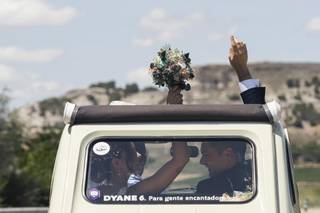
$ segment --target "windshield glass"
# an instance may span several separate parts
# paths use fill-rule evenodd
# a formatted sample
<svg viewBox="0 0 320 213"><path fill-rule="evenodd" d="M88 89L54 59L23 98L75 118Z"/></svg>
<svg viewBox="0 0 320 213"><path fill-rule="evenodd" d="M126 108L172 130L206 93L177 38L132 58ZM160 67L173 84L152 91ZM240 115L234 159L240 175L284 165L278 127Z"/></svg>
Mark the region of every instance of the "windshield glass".
<svg viewBox="0 0 320 213"><path fill-rule="evenodd" d="M213 138L207 139L165 138L161 139L139 138L121 139L101 138L90 143L87 150L87 167L85 193L87 200L94 203L162 203L166 204L189 203L199 203L247 202L252 198L255 192L254 159L253 145L244 139L234 138Z"/></svg>

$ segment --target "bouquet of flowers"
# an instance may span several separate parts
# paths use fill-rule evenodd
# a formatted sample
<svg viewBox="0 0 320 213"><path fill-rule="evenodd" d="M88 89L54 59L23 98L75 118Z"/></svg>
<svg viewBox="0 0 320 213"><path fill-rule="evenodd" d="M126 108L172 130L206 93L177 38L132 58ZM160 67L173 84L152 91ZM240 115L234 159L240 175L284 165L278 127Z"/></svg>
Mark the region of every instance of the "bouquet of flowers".
<svg viewBox="0 0 320 213"><path fill-rule="evenodd" d="M178 49L172 50L168 45L162 48L161 48L158 54L150 65L150 71L152 75L154 83L160 87L166 86L169 88L179 85L182 90L190 90L191 87L188 81L194 78L193 70L190 65L191 60L189 57L189 53L184 54L183 52Z"/></svg>

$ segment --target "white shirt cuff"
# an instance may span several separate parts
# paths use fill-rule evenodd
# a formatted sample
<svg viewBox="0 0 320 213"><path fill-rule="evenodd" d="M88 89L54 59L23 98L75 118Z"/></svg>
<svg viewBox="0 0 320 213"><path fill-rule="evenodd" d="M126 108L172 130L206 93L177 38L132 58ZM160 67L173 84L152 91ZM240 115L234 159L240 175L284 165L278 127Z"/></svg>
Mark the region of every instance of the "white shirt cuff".
<svg viewBox="0 0 320 213"><path fill-rule="evenodd" d="M253 88L260 87L260 81L257 79L249 79L239 82L240 91L241 93Z"/></svg>

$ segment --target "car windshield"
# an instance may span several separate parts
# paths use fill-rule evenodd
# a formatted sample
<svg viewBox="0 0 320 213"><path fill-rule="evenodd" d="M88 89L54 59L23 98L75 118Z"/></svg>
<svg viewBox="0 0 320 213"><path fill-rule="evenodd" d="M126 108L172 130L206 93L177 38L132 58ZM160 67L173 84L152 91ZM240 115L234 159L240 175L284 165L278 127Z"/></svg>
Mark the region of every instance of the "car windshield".
<svg viewBox="0 0 320 213"><path fill-rule="evenodd" d="M249 201L255 195L254 151L252 143L241 138L145 138L110 138L106 137L95 140L89 144L87 151L87 164L85 194L87 200L93 203L136 203L160 204L194 203L200 204L234 202L236 203ZM179 155L186 152L190 157L188 161L179 165ZM181 144L187 144L183 152L180 151ZM179 147L173 147L179 142Z"/></svg>

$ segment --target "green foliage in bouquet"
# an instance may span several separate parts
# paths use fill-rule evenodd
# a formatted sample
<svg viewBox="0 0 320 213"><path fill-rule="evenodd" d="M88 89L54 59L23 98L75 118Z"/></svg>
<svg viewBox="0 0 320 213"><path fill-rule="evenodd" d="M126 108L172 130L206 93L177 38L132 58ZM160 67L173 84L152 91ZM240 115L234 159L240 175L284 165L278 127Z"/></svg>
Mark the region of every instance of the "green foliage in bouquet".
<svg viewBox="0 0 320 213"><path fill-rule="evenodd" d="M161 48L158 54L150 65L150 71L153 77L153 81L157 86L162 87L166 86L171 87L176 85L180 85L182 90L190 90L191 87L188 81L194 78L193 70L190 65L191 60L189 57L189 53L184 53L178 49L171 50L170 46L166 46Z"/></svg>

